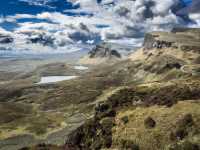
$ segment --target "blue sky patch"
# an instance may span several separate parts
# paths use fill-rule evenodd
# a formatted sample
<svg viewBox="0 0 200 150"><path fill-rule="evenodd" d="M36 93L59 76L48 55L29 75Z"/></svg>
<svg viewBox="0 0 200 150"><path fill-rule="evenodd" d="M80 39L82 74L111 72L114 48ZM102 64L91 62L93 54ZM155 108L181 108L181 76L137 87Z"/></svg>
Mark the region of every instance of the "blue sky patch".
<svg viewBox="0 0 200 150"><path fill-rule="evenodd" d="M179 0L179 3L170 3L170 0L151 0L152 4L145 0L77 0L0 0L0 31L7 33L17 39L14 47L19 49L21 53L21 48L25 50L36 50L38 53L38 46L30 46L29 40L26 35L27 31L33 38L42 36L42 40L47 39L50 37L54 39L52 46L52 50L59 49L57 50L71 51L71 48L85 46L85 44L96 44L103 40L108 41L127 41L127 43L133 42L133 45L138 45L137 39L142 39L146 32L150 32L154 29L165 30L169 30L174 27L181 26L186 26L190 23L194 25L199 26L197 19L189 17L191 12L187 11L183 14L179 13L190 8L194 9L194 5L198 8L197 0L192 4L192 0ZM149 9L153 7L160 9L157 11L153 11ZM141 7L137 7L139 1L141 3ZM46 51L49 47L43 50L39 47L42 51ZM5 32L7 31L15 31L13 32Z"/></svg>
<svg viewBox="0 0 200 150"><path fill-rule="evenodd" d="M192 0L182 0L186 5L190 5L192 2Z"/></svg>
<svg viewBox="0 0 200 150"><path fill-rule="evenodd" d="M62 13L65 14L69 16L87 16L92 17L94 15L92 13L84 12L69 12L71 11L67 12L68 11Z"/></svg>
<svg viewBox="0 0 200 150"><path fill-rule="evenodd" d="M33 15L44 12L53 12L58 11L56 12L61 12L68 9L76 9L80 7L79 5L73 5L72 3L65 0L57 0L46 2L45 5L39 5L39 2L38 5L31 5L27 2L16 0L1 0L0 3L0 15L7 16L7 15L22 14L33 14ZM37 3L37 0L34 0L35 3Z"/></svg>
<svg viewBox="0 0 200 150"><path fill-rule="evenodd" d="M8 31L14 31L18 26L18 24L14 22L10 22L4 21L6 22L0 23L0 27L1 27Z"/></svg>
<svg viewBox="0 0 200 150"><path fill-rule="evenodd" d="M96 27L99 28L106 28L111 27L109 25L99 24L97 24Z"/></svg>

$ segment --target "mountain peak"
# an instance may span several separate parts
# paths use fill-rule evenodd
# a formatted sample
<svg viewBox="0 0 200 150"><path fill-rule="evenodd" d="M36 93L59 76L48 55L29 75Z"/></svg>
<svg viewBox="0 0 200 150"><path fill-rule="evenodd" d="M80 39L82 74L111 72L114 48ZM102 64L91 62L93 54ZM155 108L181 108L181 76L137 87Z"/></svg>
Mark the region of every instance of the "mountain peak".
<svg viewBox="0 0 200 150"><path fill-rule="evenodd" d="M116 50L110 49L106 43L105 43L98 45L89 52L89 57L92 58L113 58L111 57L121 58L121 54Z"/></svg>
<svg viewBox="0 0 200 150"><path fill-rule="evenodd" d="M111 48L110 46L109 48L109 43L105 43L105 42L103 43L98 45L93 48L88 54L88 55L80 59L80 63L83 64L97 65L107 63L111 64L117 61L122 59L122 55L116 50Z"/></svg>

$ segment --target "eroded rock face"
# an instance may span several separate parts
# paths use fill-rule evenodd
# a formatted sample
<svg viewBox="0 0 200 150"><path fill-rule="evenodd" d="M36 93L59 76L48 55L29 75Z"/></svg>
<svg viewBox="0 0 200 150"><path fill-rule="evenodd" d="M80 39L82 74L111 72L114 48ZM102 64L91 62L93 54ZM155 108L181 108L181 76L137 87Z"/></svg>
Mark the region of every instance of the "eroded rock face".
<svg viewBox="0 0 200 150"><path fill-rule="evenodd" d="M13 38L7 35L0 34L0 44L6 44L11 43L15 40Z"/></svg>
<svg viewBox="0 0 200 150"><path fill-rule="evenodd" d="M144 49L146 49L146 50L155 48L155 49L174 48L178 49L178 48L185 51L188 50L193 50L197 51L200 50L200 30L198 29L188 28L190 29L180 28L175 28L170 32L155 32L149 33L145 35L145 39L143 45Z"/></svg>
<svg viewBox="0 0 200 150"><path fill-rule="evenodd" d="M144 44L143 42L143 47L146 49L152 49L153 48L153 44L156 40L155 41L155 36L151 35L153 34L148 33L145 35Z"/></svg>
<svg viewBox="0 0 200 150"><path fill-rule="evenodd" d="M103 43L101 44L100 44L94 47L88 54L88 55L85 56L79 60L79 62L80 64L89 65L112 64L123 59L123 55L122 57L123 52L121 53L119 52L121 52L118 48L117 50L111 46L110 45L109 43Z"/></svg>
<svg viewBox="0 0 200 150"><path fill-rule="evenodd" d="M89 52L89 57L92 58L108 58L112 57L121 58L121 55L118 51L114 50L111 49L107 47L105 43L104 43L100 45L98 45L93 49L91 49L93 50Z"/></svg>
<svg viewBox="0 0 200 150"><path fill-rule="evenodd" d="M150 49L155 48L159 49L172 47L173 42L170 42L162 40L158 40L155 38L159 36L155 35L149 34L146 34L144 43L143 45L145 49Z"/></svg>

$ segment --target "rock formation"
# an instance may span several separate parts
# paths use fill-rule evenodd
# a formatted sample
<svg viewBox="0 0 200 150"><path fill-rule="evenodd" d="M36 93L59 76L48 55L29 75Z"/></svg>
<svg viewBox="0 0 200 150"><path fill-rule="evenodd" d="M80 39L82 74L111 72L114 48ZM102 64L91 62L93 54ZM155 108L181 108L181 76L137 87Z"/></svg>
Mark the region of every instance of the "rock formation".
<svg viewBox="0 0 200 150"><path fill-rule="evenodd" d="M102 44L95 46L88 54L88 56L83 57L80 61L80 63L85 64L91 64L91 65L106 63L106 62L111 63L115 62L121 59L122 57L120 53L116 50L112 49L109 47L108 47L107 43L102 43Z"/></svg>
<svg viewBox="0 0 200 150"><path fill-rule="evenodd" d="M89 58L113 58L111 57L121 58L121 55L115 50L109 49L108 46L107 48L105 44L100 44L102 45L98 45L89 52Z"/></svg>
<svg viewBox="0 0 200 150"><path fill-rule="evenodd" d="M173 32L154 32L146 34L143 46L144 46L145 49L150 49L154 48L158 49L167 48L179 48L183 50L199 50L200 48L200 41L199 43L200 35L200 29L193 29L179 28L175 28L171 31Z"/></svg>

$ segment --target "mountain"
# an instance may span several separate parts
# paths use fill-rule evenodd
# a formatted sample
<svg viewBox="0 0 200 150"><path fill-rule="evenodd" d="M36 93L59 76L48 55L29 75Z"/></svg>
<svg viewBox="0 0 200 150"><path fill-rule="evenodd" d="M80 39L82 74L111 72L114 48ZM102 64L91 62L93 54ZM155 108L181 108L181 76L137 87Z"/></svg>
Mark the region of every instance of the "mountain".
<svg viewBox="0 0 200 150"><path fill-rule="evenodd" d="M199 74L199 29L187 29L183 28L179 29L175 28L172 32L158 32L148 33L145 37L143 47L131 55L129 60L121 62L103 69L109 74L104 74L100 71L102 75L111 77L120 76L126 84L109 91L103 96L103 100L96 104L94 118L90 119L83 125L69 135L66 142L66 148L85 149L115 149L158 150L162 149L173 150L181 149L180 150L200 149L200 134L198 133L200 129L199 122L199 102L200 98L199 91L200 89Z"/></svg>
<svg viewBox="0 0 200 150"><path fill-rule="evenodd" d="M112 57L121 58L121 56L116 50L112 50L105 46L107 45L103 43L102 45L97 45L94 49L89 52L89 58L99 58L97 57L103 58L107 57L110 58Z"/></svg>
<svg viewBox="0 0 200 150"><path fill-rule="evenodd" d="M52 150L97 150L102 149L165 150L200 150L200 51L200 28L187 28L188 26L199 27L199 1L181 0L166 0L162 1L154 0L22 0L1 0L0 5L0 51L1 57L0 80L0 150L39 150L43 149ZM52 77L56 78L63 77L73 77L73 79L53 83L41 84L41 79ZM77 58L91 49L91 51L76 64L72 63ZM75 58L64 57L69 52L73 52ZM16 59L16 55L23 56Z"/></svg>
<svg viewBox="0 0 200 150"><path fill-rule="evenodd" d="M55 84L47 84L41 85L35 84L33 79L39 73L50 74L52 69L55 74L57 69L67 68L71 68L61 64L48 65L41 67L32 74L22 76L13 81L5 82L1 82L0 87L0 112L1 116L0 123L0 147L11 150L26 149L48 149L52 150L56 149L60 150L67 149L124 149L159 150L161 149L174 150L180 149L181 150L199 149L200 145L200 128L199 124L200 108L200 70L199 36L200 29L175 28L170 32L155 32L147 33L143 43L143 47L132 53L128 59L122 59L112 64L106 63L100 65L92 66L87 72L80 74L80 77L72 80L65 81ZM100 57L107 52L103 47L102 53L92 53L92 57L96 56ZM106 53L107 57L112 53Z"/></svg>
<svg viewBox="0 0 200 150"><path fill-rule="evenodd" d="M122 57L120 53L116 50L112 49L113 48L108 46L110 45L107 43L104 43L100 44L94 47L88 54L88 56L83 56L85 57L81 58L79 62L82 64L98 65L100 64L109 63L111 64L115 62L120 60Z"/></svg>

